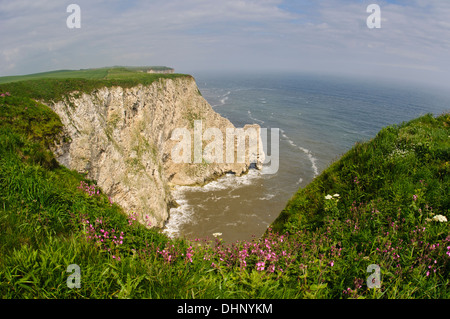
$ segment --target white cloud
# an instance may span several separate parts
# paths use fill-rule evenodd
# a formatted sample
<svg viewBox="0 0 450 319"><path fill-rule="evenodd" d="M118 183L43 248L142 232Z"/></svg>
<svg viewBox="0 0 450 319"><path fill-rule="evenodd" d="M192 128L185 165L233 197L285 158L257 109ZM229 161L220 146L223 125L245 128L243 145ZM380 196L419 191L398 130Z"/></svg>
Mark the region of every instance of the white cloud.
<svg viewBox="0 0 450 319"><path fill-rule="evenodd" d="M49 69L78 68L118 64L127 65L160 64L173 66L182 72L203 69L237 68L261 69L273 67L290 69L361 73L371 72L402 77L402 70L409 70L404 76L410 78L412 70L431 79L437 74L439 82L448 79L450 72L448 54L450 50L450 30L448 20L450 16L450 1L409 1L398 4L379 1L382 12L382 29L369 30L366 25L366 6L373 1L331 1L233 0L214 1L210 0L160 0L148 1L140 0L128 1L112 0L90 1L38 1L18 0L0 3L0 17L2 25L0 29L0 75L45 71ZM65 23L67 17L66 6L73 2L81 5L82 29L69 30Z"/></svg>

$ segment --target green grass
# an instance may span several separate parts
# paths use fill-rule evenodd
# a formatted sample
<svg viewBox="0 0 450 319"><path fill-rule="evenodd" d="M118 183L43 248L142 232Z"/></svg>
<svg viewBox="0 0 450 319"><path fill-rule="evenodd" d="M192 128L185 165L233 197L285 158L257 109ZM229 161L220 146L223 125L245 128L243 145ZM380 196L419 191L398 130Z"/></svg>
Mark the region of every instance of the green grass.
<svg viewBox="0 0 450 319"><path fill-rule="evenodd" d="M325 203L323 199L325 195L337 193L341 194L339 208L350 208L354 202L367 204L376 202L386 207L384 211L385 217L396 217L399 209L405 211L400 215L405 218L406 211L411 211L410 207L413 195L423 191L419 200L432 206L435 212L446 215L449 211L450 206L449 187L450 134L449 125L449 115L445 114L437 118L427 115L399 126L392 126L384 128L371 141L364 143L358 143L340 159L328 168L306 188L300 189L274 223L274 230L283 231L300 226L314 229L324 224L325 218L329 217L324 207ZM416 223L416 220L407 220L411 223Z"/></svg>
<svg viewBox="0 0 450 319"><path fill-rule="evenodd" d="M148 74L143 72L139 72L140 68L124 67L115 67L111 68L105 68L71 71L73 70L65 70L41 73L29 75L8 77L0 77L0 92L9 92L14 96L18 96L31 98L45 102L55 101L54 102L63 100L67 94L75 91L89 93L97 89L104 87L120 86L126 88L134 87L140 84L145 85L149 85L156 81L162 81L165 79L173 79L181 77L190 77L189 75L181 74Z"/></svg>
<svg viewBox="0 0 450 319"><path fill-rule="evenodd" d="M8 76L0 77L0 84L11 82L15 82L32 80L36 80L45 78L60 79L74 78L93 79L104 79L108 74L108 68L101 68L99 69L75 70L61 70L46 72L39 73L27 75L12 76Z"/></svg>
<svg viewBox="0 0 450 319"><path fill-rule="evenodd" d="M0 297L5 298L328 298L449 298L450 246L449 223L432 220L439 214L449 218L450 162L450 114L435 117L427 115L407 123L384 128L371 141L357 144L306 187L297 192L263 238L227 244L218 239L214 241L170 239L155 229L150 229L137 222L134 215L126 215L121 208L110 200L92 180L58 165L48 147L57 137L62 125L57 115L29 96L55 96L71 90L76 83L85 88L93 83L81 78L71 80L57 79L17 82L16 90L0 85L0 101ZM366 283L367 267L372 264L380 265L382 287L369 289ZM80 288L69 288L67 266L78 264L81 270ZM124 77L123 81L140 81ZM20 91L21 86L32 90Z"/></svg>
<svg viewBox="0 0 450 319"><path fill-rule="evenodd" d="M348 295L371 297L372 293L364 289L365 270L370 263L381 266L383 285L378 291L374 290L373 296L395 298L449 298L450 248L450 223L435 221L436 216L441 215L450 221L450 114L444 114L436 118L428 115L400 125L383 128L370 142L358 143L339 160L333 164L310 184L296 193L273 224L273 231L294 234L308 234L303 242L311 242L310 237L316 241L311 245L319 251L318 258L325 264L333 262L333 267L341 275L324 281L330 286L337 287L336 292L348 290ZM340 195L330 199L335 193Z"/></svg>
<svg viewBox="0 0 450 319"><path fill-rule="evenodd" d="M8 76L0 77L0 84L11 82L45 79L75 79L73 78L82 79L95 79L99 80L104 79L130 78L135 77L140 78L140 77L144 78L147 74L139 72L145 71L150 68L152 69L162 71L170 68L164 67L125 67L118 66L114 67L108 67L92 69L70 70L60 70L38 73L28 75ZM147 75L153 76L151 73Z"/></svg>

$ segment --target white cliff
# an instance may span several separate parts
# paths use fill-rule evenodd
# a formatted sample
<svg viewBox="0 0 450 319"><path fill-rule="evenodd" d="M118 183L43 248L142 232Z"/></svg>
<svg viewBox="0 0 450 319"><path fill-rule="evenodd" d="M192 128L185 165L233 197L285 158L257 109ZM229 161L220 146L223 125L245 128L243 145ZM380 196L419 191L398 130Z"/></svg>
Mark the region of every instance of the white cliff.
<svg viewBox="0 0 450 319"><path fill-rule="evenodd" d="M72 91L64 100L49 105L60 117L64 125L64 132L60 141L53 149L59 163L69 168L87 174L87 178L94 180L113 201L121 205L127 213L136 212L142 221L146 215L150 220L153 226L162 227L168 218L171 205L175 204L170 193L171 185L182 185L203 184L228 172L233 172L238 175L245 174L250 164L248 153L244 163L231 163L227 164L202 162L203 163L177 163L172 160L171 152L177 141L170 139L174 128L186 128L192 132L195 120L202 120L203 131L208 128L219 128L225 137L225 128L234 128L231 122L217 114L201 95L193 78L187 76L174 79L161 79L149 85L139 85L131 88L115 87L97 89L89 94ZM257 154L257 167L260 167L264 157ZM248 127L260 128L256 124Z"/></svg>

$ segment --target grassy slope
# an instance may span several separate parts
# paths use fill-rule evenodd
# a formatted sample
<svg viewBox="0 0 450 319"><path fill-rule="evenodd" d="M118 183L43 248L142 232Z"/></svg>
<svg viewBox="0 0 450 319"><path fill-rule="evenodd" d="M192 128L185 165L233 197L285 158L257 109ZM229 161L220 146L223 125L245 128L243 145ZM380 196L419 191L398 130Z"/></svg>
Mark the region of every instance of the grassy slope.
<svg viewBox="0 0 450 319"><path fill-rule="evenodd" d="M386 284L390 281L392 297L449 297L450 249L450 226L448 222L438 222L433 219L440 214L450 221L450 114L444 114L436 118L427 115L404 124L384 128L368 143L358 143L339 160L334 163L310 184L296 193L272 225L273 231L295 233L305 232L316 235L321 247L325 259L335 267L340 266L346 278L335 279L346 281L353 275L356 281L359 272L370 264L379 264ZM358 295L350 283L349 294Z"/></svg>
<svg viewBox="0 0 450 319"><path fill-rule="evenodd" d="M265 237L260 240L225 245L219 241L210 246L181 240L171 240L153 229L147 229L122 212L120 207L110 202L93 181L85 180L83 176L58 165L47 147L62 126L58 116L42 104L30 99L30 93L54 98L72 87L57 90L66 80L44 82L50 86L33 87L34 82L17 82L17 86L0 86L0 94L8 92L10 96L0 97L0 295L4 298L256 298L340 298L356 297L377 298L450 298L449 279L450 240L448 224L426 220L433 214L449 215L449 137L450 114L437 117L425 116L402 126L385 128L370 142L357 145L310 184L295 195ZM382 284L380 289L366 289L367 265L376 263L381 266ZM66 282L69 275L66 271L69 264L78 264L81 269L81 288L68 289ZM339 199L325 200L324 195L340 193Z"/></svg>
<svg viewBox="0 0 450 319"><path fill-rule="evenodd" d="M392 126L384 128L368 143L358 143L339 160L334 163L328 168L307 187L298 191L289 202L278 218L273 224L273 228L278 231L292 231L300 227L311 229L324 226L325 218L329 217L324 196L337 193L341 195L337 207L340 212L337 217L343 220L350 216L350 212L346 210L356 203L366 206L375 205L383 209L383 218L395 219L399 217L412 226L423 221L427 217L424 207L425 203L433 208L433 213L449 216L450 204L449 192L450 188L450 115L446 114L437 118L427 115L399 126ZM414 209L423 209L420 215ZM418 195L417 201L412 197Z"/></svg>

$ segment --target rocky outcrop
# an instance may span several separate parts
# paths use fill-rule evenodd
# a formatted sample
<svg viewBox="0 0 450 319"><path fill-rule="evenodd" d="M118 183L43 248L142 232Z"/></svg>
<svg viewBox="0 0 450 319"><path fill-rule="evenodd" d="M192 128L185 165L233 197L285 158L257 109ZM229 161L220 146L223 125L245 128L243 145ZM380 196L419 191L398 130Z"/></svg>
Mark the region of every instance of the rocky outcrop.
<svg viewBox="0 0 450 319"><path fill-rule="evenodd" d="M202 133L209 128L219 128L225 138L227 128L234 128L231 122L216 113L201 95L193 78L187 76L174 79L161 79L149 85L139 85L130 88L116 87L106 87L95 90L89 94L77 92L71 93L62 101L49 105L60 117L64 125L64 133L59 143L55 144L53 150L60 164L86 174L87 178L95 180L105 193L124 208L127 213L135 212L143 219L150 219L153 226L162 227L169 216L169 211L173 201L170 191L172 185L181 185L202 184L229 172L233 172L238 175L244 174L250 166L251 158L259 168L264 158L263 154L246 152L244 163L217 163L209 161L207 157L196 163L173 161L173 148L181 143L171 135L176 128L185 128L193 139L200 120ZM204 141L202 148L206 147L209 141ZM257 125L253 128L259 129Z"/></svg>

